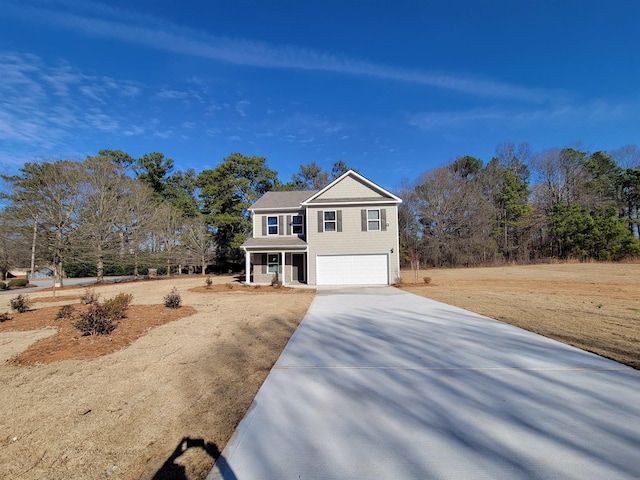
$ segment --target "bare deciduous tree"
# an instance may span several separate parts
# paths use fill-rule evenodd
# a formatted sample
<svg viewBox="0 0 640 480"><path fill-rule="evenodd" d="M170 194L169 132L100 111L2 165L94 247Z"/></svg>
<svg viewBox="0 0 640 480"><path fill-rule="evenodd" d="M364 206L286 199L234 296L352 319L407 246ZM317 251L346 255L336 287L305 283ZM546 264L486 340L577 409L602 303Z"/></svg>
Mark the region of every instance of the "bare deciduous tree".
<svg viewBox="0 0 640 480"><path fill-rule="evenodd" d="M63 281L63 262L73 242L78 223L79 205L81 198L81 182L84 172L81 163L66 160L26 163L20 170L21 174L4 178L10 186L9 198L13 204L22 208L25 215L37 220L43 231L41 244L44 254L53 265L54 275L54 283L61 286Z"/></svg>
<svg viewBox="0 0 640 480"><path fill-rule="evenodd" d="M181 242L186 252L190 258L189 265L199 264L202 275L205 275L208 262L215 256L215 250L213 241L206 219L203 215L189 219L185 222L181 238Z"/></svg>

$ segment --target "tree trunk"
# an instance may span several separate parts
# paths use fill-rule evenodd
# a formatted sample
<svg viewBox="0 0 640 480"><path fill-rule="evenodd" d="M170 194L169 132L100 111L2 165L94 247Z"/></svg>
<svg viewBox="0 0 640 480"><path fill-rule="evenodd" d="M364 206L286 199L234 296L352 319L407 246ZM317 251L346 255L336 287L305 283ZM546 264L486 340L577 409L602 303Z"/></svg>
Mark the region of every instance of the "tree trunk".
<svg viewBox="0 0 640 480"><path fill-rule="evenodd" d="M201 264L202 268L201 275L206 275L205 271L206 269L206 264L205 255L202 255L201 258Z"/></svg>
<svg viewBox="0 0 640 480"><path fill-rule="evenodd" d="M56 263L54 267L54 284L59 287L63 287L63 264L62 257L58 256Z"/></svg>
<svg viewBox="0 0 640 480"><path fill-rule="evenodd" d="M138 272L138 264L137 253L134 257L134 279L136 279L137 280L139 275Z"/></svg>
<svg viewBox="0 0 640 480"><path fill-rule="evenodd" d="M102 246L98 244L98 250L97 248L98 253L97 262L97 277L96 282L99 283L103 282L104 272L104 257L102 251Z"/></svg>
<svg viewBox="0 0 640 480"><path fill-rule="evenodd" d="M34 225L32 245L31 253L30 276L29 280L31 281L34 279L35 267L35 259L36 245L37 235L38 217L36 216L34 220Z"/></svg>
<svg viewBox="0 0 640 480"><path fill-rule="evenodd" d="M120 247L120 259L124 258L125 252L125 239L124 230L120 229L119 233Z"/></svg>
<svg viewBox="0 0 640 480"><path fill-rule="evenodd" d="M62 274L63 266L63 241L62 232L59 228L56 234L57 245L56 252L54 258L54 285L61 287L63 286Z"/></svg>

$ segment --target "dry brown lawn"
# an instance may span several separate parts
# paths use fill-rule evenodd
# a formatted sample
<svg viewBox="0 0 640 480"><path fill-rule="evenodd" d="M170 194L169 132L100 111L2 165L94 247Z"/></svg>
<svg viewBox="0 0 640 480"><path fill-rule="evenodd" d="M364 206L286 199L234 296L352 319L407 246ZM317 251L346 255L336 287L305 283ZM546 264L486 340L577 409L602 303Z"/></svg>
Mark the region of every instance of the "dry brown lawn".
<svg viewBox="0 0 640 480"><path fill-rule="evenodd" d="M14 319L0 324L0 446L0 478L33 479L76 479L99 478L142 479L203 479L246 411L270 369L310 305L315 291L246 287L237 284L232 277L212 277L214 285L206 289L202 276L95 287L103 300L123 291L134 295L134 305L111 337L83 337L69 325L53 320L60 305L77 304L84 289L63 289L54 300L51 292L32 293L35 311L12 315ZM471 310L640 368L640 264L564 264L535 266L421 271L418 285L410 285L412 272L403 272L406 290ZM161 301L174 285L180 290L184 307L168 312ZM0 296L0 313L9 310L8 301L15 293ZM426 275L432 279L428 286L421 279Z"/></svg>
<svg viewBox="0 0 640 480"><path fill-rule="evenodd" d="M415 285L413 271L403 271L404 290L470 310L540 334L640 369L640 264L616 264L590 263L586 264L561 264L461 269L434 269L419 272L418 280L421 284ZM426 276L431 277L431 283L427 286L422 279Z"/></svg>
<svg viewBox="0 0 640 480"><path fill-rule="evenodd" d="M128 315L109 337L83 337L67 322L53 320L61 304L78 304L83 288L65 289L53 300L51 291L28 294L35 302L34 311L12 315L13 319L0 324L0 428L0 478L25 479L86 479L90 478L157 479L204 478L248 408L268 372L309 307L315 291L248 287L238 285L232 277L212 277L214 285L207 289L203 276L100 286L94 289L104 299L123 291L135 295ZM162 298L176 285L182 297L183 307L173 311L162 306ZM9 310L8 300L20 291L0 296L0 313Z"/></svg>

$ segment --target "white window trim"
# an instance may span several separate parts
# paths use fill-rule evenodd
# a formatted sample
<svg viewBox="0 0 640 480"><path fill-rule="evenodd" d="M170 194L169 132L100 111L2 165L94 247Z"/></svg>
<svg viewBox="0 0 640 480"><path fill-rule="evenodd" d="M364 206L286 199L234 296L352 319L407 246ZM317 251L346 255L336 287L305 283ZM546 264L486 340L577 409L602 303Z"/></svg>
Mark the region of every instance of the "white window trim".
<svg viewBox="0 0 640 480"><path fill-rule="evenodd" d="M382 229L381 210L379 209L367 209L367 231L381 231ZM377 211L378 213L378 218L376 219L370 219L368 213L372 211ZM379 228L375 229L371 229L370 226L370 222L377 222Z"/></svg>
<svg viewBox="0 0 640 480"><path fill-rule="evenodd" d="M327 233L337 232L338 227L337 216L337 210L323 210L323 232L329 232ZM334 219L332 220L326 220L325 214L333 211L334 215ZM335 226L333 230L327 230L326 228L326 224L329 223L334 223Z"/></svg>
<svg viewBox="0 0 640 480"><path fill-rule="evenodd" d="M290 218L292 218L291 229L292 235L304 235L304 215L294 215ZM300 223L298 224L294 223L294 219L297 219L295 218L300 218ZM296 227L300 227L300 231L301 232L297 233L294 231Z"/></svg>
<svg viewBox="0 0 640 480"><path fill-rule="evenodd" d="M267 215L267 235L278 235L279 233L279 217L276 215ZM274 218L277 220L276 221L275 225L269 225L269 220L270 218ZM275 227L276 230L274 234L270 232L270 227Z"/></svg>
<svg viewBox="0 0 640 480"><path fill-rule="evenodd" d="M269 274L273 274L278 273L279 269L279 262L280 264L279 258L279 254L269 254L268 252L267 257L267 273ZM270 256L275 256L276 261L270 261ZM270 271L270 267L275 265L275 271Z"/></svg>

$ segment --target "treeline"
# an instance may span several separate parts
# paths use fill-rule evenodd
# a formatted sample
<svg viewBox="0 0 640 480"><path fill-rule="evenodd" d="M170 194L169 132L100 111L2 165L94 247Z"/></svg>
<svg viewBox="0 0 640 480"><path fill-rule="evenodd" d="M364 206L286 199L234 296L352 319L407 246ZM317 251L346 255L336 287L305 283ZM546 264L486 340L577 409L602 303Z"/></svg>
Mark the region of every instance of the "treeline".
<svg viewBox="0 0 640 480"><path fill-rule="evenodd" d="M0 275L3 279L9 270L16 267L51 267L57 282L62 282L63 276L97 276L100 282L104 275L145 275L149 268L156 268L160 273L226 271L244 267L244 258L239 248L250 233L251 226L247 208L267 191L319 188L348 169L343 161L336 161L331 172L325 172L314 163L300 166L300 172L293 175L291 181L284 183L279 180L276 171L268 168L265 158L234 153L225 158L217 167L196 173L193 169L174 171L174 161L155 151L136 159L119 150L103 150L83 161L60 160L26 163L17 175L3 175L4 191L0 194L4 204L0 216Z"/></svg>
<svg viewBox="0 0 640 480"><path fill-rule="evenodd" d="M64 276L97 276L100 281L107 274L145 275L150 267L162 273L242 270L245 259L239 247L252 232L247 208L267 191L320 189L350 168L340 159L328 173L314 163L301 166L288 182L279 181L277 172L268 167L265 158L232 153L213 169L174 171L174 161L155 151L136 159L119 150L104 150L81 161L60 160L26 163L17 175L4 175L3 207L0 213L0 277L12 268L40 265L53 268L57 282ZM632 145L612 152L589 152L574 148L552 149L534 155L527 144L499 144L495 157L486 163L469 155L422 175L413 185L406 185L399 193L404 201L399 210L402 258L407 266L465 266L540 261L545 259L618 260L640 255L638 211L640 207L640 149Z"/></svg>
<svg viewBox="0 0 640 480"><path fill-rule="evenodd" d="M548 259L619 260L640 255L638 212L640 208L640 150L632 145L609 153L598 151L592 153L576 148L551 149L534 155L527 144L504 143L496 147L496 156L486 163L472 156L460 157L448 165L426 173L414 184L405 186L401 193L404 202L400 210L401 243L404 262L416 269L420 266L473 266L514 262L527 263Z"/></svg>

